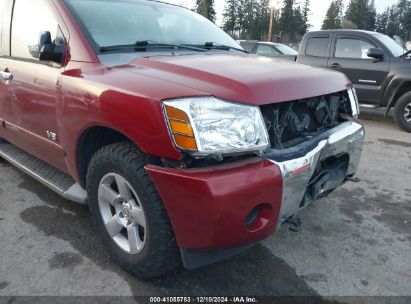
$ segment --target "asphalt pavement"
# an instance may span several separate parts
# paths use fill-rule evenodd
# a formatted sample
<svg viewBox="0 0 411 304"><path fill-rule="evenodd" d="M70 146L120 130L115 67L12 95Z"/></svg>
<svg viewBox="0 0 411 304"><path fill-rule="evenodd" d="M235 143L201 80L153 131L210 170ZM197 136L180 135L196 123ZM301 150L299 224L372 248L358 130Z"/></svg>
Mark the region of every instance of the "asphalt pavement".
<svg viewBox="0 0 411 304"><path fill-rule="evenodd" d="M300 215L303 221L303 227L301 233L293 233L285 226L275 235L241 255L211 266L193 271L178 269L164 278L148 282L142 281L121 270L110 258L101 244L96 231L91 222L87 208L67 201L0 159L0 296L105 296L192 295L215 296L219 295L284 296L317 296L319 303L332 301L327 297L338 296L411 296L411 135L402 131L393 123L392 118L383 121L381 111L363 110L362 118L366 127L366 142L359 175L360 183L348 183L328 197L306 208ZM344 302L357 302L359 298L344 298Z"/></svg>

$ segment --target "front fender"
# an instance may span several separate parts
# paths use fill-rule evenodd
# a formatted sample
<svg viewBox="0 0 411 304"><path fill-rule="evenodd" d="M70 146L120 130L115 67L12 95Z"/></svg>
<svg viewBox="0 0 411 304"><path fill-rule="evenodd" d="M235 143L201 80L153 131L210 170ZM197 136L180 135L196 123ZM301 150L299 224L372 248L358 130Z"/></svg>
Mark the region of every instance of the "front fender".
<svg viewBox="0 0 411 304"><path fill-rule="evenodd" d="M382 101L381 105L386 106L387 108L385 116L387 116L390 110L395 104L398 98L398 94L403 87L407 85L408 82L411 86L411 74L410 70L408 66L403 67L399 68L392 72L390 74L387 78L387 84L383 94Z"/></svg>

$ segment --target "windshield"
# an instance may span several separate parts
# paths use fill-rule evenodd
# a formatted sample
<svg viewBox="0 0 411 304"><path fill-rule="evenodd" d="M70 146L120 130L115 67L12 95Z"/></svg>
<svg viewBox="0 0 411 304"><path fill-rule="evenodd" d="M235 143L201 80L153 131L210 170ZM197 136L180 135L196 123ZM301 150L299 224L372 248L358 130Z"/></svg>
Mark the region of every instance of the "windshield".
<svg viewBox="0 0 411 304"><path fill-rule="evenodd" d="M387 47L391 52L394 57L399 57L403 55L407 50L400 45L393 39L388 36L384 35L376 35L375 37Z"/></svg>
<svg viewBox="0 0 411 304"><path fill-rule="evenodd" d="M275 46L282 54L287 55L297 55L298 53L293 49L285 45L279 44L280 45L275 45Z"/></svg>
<svg viewBox="0 0 411 304"><path fill-rule="evenodd" d="M156 43L169 44L204 45L208 42L212 42L231 47L240 47L232 38L214 24L205 18L187 9L172 5L152 1L142 0L64 0L72 12L77 18L91 39L96 49L107 46L128 45L132 45L139 41L152 41Z"/></svg>

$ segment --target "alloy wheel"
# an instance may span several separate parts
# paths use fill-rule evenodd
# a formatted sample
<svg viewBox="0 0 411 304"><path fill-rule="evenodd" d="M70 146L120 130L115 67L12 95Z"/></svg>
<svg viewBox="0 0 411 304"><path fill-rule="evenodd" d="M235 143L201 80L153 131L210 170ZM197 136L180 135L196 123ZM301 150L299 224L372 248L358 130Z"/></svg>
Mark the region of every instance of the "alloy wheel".
<svg viewBox="0 0 411 304"><path fill-rule="evenodd" d="M118 174L111 173L104 176L99 184L98 195L98 202L102 219L108 233L115 243L125 252L131 254L137 254L141 252L145 246L147 235L147 227L146 218L143 207L136 192L127 180Z"/></svg>
<svg viewBox="0 0 411 304"><path fill-rule="evenodd" d="M411 102L407 104L404 109L404 118L407 123L411 123Z"/></svg>

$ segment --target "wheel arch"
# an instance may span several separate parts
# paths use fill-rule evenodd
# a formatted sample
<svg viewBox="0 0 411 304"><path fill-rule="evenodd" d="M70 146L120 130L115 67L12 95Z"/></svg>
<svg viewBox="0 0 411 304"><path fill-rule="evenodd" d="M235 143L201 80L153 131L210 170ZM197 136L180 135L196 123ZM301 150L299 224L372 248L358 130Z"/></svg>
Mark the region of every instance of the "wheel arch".
<svg viewBox="0 0 411 304"><path fill-rule="evenodd" d="M407 80L409 81L404 81L399 88L396 93L394 98L394 102L393 102L392 106L395 106L398 100L405 94L409 92L411 92L411 80Z"/></svg>
<svg viewBox="0 0 411 304"><path fill-rule="evenodd" d="M386 106L386 112L385 117L387 117L391 108L395 107L395 106L400 98L405 94L409 92L411 92L411 77L394 77L390 82L384 94L383 100L385 101L382 105L382 106Z"/></svg>
<svg viewBox="0 0 411 304"><path fill-rule="evenodd" d="M76 148L76 167L80 181L81 186L85 188L86 186L86 176L89 164L93 155L99 150L104 147L118 142L132 142L135 144L131 139L122 133L114 129L108 127L102 126L91 126L84 130L78 140Z"/></svg>

